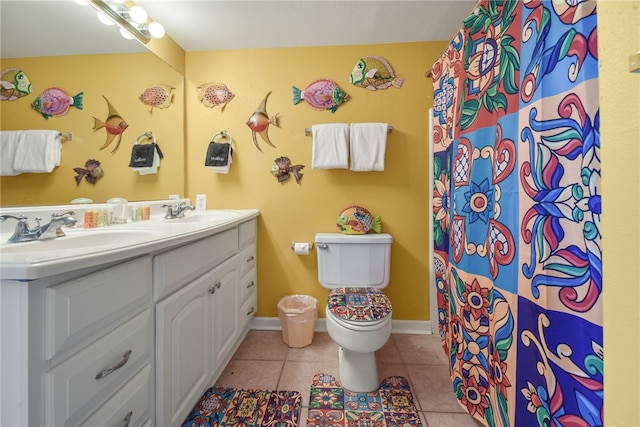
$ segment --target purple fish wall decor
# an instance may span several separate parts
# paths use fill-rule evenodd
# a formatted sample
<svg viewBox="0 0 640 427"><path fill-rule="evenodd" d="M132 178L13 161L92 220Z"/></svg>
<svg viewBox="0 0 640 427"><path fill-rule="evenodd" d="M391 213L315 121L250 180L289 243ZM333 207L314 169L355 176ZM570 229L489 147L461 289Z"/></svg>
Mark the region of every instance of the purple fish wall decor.
<svg viewBox="0 0 640 427"><path fill-rule="evenodd" d="M316 110L330 110L333 114L340 105L349 100L350 96L343 91L334 81L327 79L320 79L310 84L302 91L294 86L292 87L293 93L293 105L298 104L301 100L305 100L310 107Z"/></svg>
<svg viewBox="0 0 640 427"><path fill-rule="evenodd" d="M258 150L262 151L258 144L256 137L257 132L267 144L275 148L269 139L268 134L268 128L270 124L278 126L277 118L278 112L270 118L269 117L266 111L266 103L271 91L265 96L265 97L256 110L246 123L251 130L254 144Z"/></svg>
<svg viewBox="0 0 640 427"><path fill-rule="evenodd" d="M79 185L83 177L84 177L87 182L94 184L103 176L103 171L100 166L100 162L94 159L90 159L86 161L84 168L75 168L73 169L76 174L75 179L77 186Z"/></svg>
<svg viewBox="0 0 640 427"><path fill-rule="evenodd" d="M108 109L108 115L106 120L102 121L94 117L94 126L93 130L96 131L102 128L106 129L107 135L106 141L100 149L102 150L111 144L114 139L118 137L115 148L110 152L115 154L120 144L123 132L127 129L128 125L115 109L108 99L104 95L103 97L107 103Z"/></svg>
<svg viewBox="0 0 640 427"><path fill-rule="evenodd" d="M83 95L83 91L72 97L67 94L64 90L57 87L51 87L42 92L31 105L32 109L41 114L46 119L52 116L57 117L66 115L72 105L81 111L83 107L82 101Z"/></svg>

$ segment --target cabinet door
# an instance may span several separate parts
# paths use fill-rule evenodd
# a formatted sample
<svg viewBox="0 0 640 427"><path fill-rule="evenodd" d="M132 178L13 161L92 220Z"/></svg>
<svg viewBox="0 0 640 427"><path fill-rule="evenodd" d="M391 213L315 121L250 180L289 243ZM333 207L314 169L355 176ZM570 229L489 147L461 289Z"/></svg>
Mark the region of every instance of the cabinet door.
<svg viewBox="0 0 640 427"><path fill-rule="evenodd" d="M239 331L237 311L239 306L238 299L238 271L237 256L216 267L213 272L215 291L213 295L213 311L214 319L213 323L214 331L214 354L216 355L212 372L215 372L220 365L226 362L226 357L234 346L236 338L238 338Z"/></svg>
<svg viewBox="0 0 640 427"><path fill-rule="evenodd" d="M156 384L157 388L156 411L156 421L158 426L171 426L180 425L208 384L212 374L211 367L211 360L213 356L211 352L211 296L211 292L215 291L212 273L208 273L195 280L156 305Z"/></svg>

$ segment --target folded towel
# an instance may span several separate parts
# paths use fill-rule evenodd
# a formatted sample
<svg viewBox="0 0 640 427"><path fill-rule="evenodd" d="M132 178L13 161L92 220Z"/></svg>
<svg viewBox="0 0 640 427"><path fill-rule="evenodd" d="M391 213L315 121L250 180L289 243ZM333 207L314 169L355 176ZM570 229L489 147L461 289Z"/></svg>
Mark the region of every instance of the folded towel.
<svg viewBox="0 0 640 427"><path fill-rule="evenodd" d="M209 144L207 151L205 162L206 167L216 173L228 174L230 166L232 162L232 149L230 143L217 143L212 141Z"/></svg>
<svg viewBox="0 0 640 427"><path fill-rule="evenodd" d="M51 130L25 130L23 131L5 131L1 132L0 142L1 146L0 157L0 175L18 175L22 173L51 173L55 167L60 165L60 156L62 144L60 132Z"/></svg>
<svg viewBox="0 0 640 427"><path fill-rule="evenodd" d="M350 169L353 171L384 171L384 165L388 127L388 123L355 123L350 125L350 148L351 162Z"/></svg>
<svg viewBox="0 0 640 427"><path fill-rule="evenodd" d="M150 144L136 144L132 147L132 151L129 166L133 171L137 172L141 175L144 175L157 173L157 170L160 164L160 160L163 156L159 147L155 142Z"/></svg>
<svg viewBox="0 0 640 427"><path fill-rule="evenodd" d="M348 147L349 141L349 125L342 123L332 123L328 124L312 125L312 135L313 139L312 146L312 168L317 169L348 168L348 161L349 151Z"/></svg>

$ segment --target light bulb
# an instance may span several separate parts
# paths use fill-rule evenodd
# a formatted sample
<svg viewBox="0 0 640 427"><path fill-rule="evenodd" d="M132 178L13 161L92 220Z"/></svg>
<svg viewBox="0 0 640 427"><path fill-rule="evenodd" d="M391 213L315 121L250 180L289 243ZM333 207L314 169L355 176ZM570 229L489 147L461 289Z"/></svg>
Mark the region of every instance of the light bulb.
<svg viewBox="0 0 640 427"><path fill-rule="evenodd" d="M163 25L158 22L153 22L149 23L148 30L152 37L157 38L161 38L165 35L165 31Z"/></svg>
<svg viewBox="0 0 640 427"><path fill-rule="evenodd" d="M120 28L120 34L126 39L134 39L134 36L132 35L127 31L122 28Z"/></svg>
<svg viewBox="0 0 640 427"><path fill-rule="evenodd" d="M129 15L134 22L141 24L146 23L148 16L145 10L141 7L136 5L136 6L131 7L128 12L129 12Z"/></svg>
<svg viewBox="0 0 640 427"><path fill-rule="evenodd" d="M97 12L98 19L104 24L110 26L115 24L113 20L108 17L108 16L101 12Z"/></svg>

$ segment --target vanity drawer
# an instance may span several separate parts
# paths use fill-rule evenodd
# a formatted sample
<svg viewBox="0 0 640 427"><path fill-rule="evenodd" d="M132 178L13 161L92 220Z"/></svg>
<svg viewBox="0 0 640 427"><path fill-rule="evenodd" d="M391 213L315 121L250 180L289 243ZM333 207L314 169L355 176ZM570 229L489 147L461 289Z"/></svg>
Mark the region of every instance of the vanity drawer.
<svg viewBox="0 0 640 427"><path fill-rule="evenodd" d="M256 248L255 244L245 249L240 253L238 258L240 263L239 268L239 276L241 277L244 275L256 266Z"/></svg>
<svg viewBox="0 0 640 427"><path fill-rule="evenodd" d="M241 249L251 244L256 242L257 230L257 219L252 219L252 220L242 223L238 226L239 232L239 236L238 240L239 244L239 248Z"/></svg>
<svg viewBox="0 0 640 427"><path fill-rule="evenodd" d="M114 395L85 421L81 426L91 427L98 426L122 426L126 425L132 427L139 426L148 419L151 413L151 401L153 394L151 375L151 365L147 364L141 371L128 382Z"/></svg>
<svg viewBox="0 0 640 427"><path fill-rule="evenodd" d="M58 426L76 424L87 415L88 408L99 403L127 381L139 370L142 365L150 363L151 357L150 351L153 347L153 317L150 310L146 310L63 362L44 375L45 401L45 425L54 425Z"/></svg>
<svg viewBox="0 0 640 427"><path fill-rule="evenodd" d="M257 280L255 268L247 274L241 277L238 284L239 288L240 302L241 304L245 302L251 294L256 292L257 286Z"/></svg>
<svg viewBox="0 0 640 427"><path fill-rule="evenodd" d="M185 246L180 247L158 255L154 259L153 263L154 287L154 300L158 301L204 273L230 257L237 253L238 245L238 233L237 228L233 228Z"/></svg>
<svg viewBox="0 0 640 427"><path fill-rule="evenodd" d="M47 288L45 292L45 359L50 360L56 355L72 348L79 348L79 344L101 332L105 332L128 315L151 300L151 257L142 257L74 280ZM58 357L53 364L62 359Z"/></svg>
<svg viewBox="0 0 640 427"><path fill-rule="evenodd" d="M239 327L240 331L244 330L251 320L251 318L255 316L257 309L257 292L254 290L249 296L246 302L241 305L239 316Z"/></svg>

